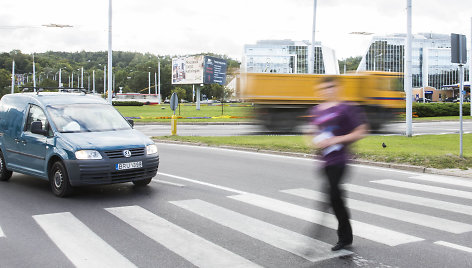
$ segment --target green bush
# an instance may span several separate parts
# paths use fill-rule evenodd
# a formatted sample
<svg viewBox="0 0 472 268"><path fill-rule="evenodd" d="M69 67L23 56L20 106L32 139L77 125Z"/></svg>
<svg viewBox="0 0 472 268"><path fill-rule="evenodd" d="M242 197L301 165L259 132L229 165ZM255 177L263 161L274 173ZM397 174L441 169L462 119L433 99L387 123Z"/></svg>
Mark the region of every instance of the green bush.
<svg viewBox="0 0 472 268"><path fill-rule="evenodd" d="M143 106L144 104L143 102L133 101L114 101L112 102L113 106Z"/></svg>
<svg viewBox="0 0 472 268"><path fill-rule="evenodd" d="M459 103L413 103L413 113L420 117L426 117L447 116L459 116ZM463 115L470 115L470 103L464 103L462 107Z"/></svg>

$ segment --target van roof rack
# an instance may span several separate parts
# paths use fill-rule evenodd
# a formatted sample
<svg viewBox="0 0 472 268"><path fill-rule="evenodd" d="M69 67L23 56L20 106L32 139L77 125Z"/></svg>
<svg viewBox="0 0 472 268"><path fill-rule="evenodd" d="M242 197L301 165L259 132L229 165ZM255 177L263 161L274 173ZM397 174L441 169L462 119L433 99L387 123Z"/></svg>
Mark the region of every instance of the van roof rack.
<svg viewBox="0 0 472 268"><path fill-rule="evenodd" d="M83 88L78 88L66 87L68 88L60 87L18 87L22 89L22 92L30 92L35 90L36 88L36 92L41 92L46 90L50 91L53 90L57 90L58 92L67 93L78 93L80 92L85 94L89 94L91 92Z"/></svg>

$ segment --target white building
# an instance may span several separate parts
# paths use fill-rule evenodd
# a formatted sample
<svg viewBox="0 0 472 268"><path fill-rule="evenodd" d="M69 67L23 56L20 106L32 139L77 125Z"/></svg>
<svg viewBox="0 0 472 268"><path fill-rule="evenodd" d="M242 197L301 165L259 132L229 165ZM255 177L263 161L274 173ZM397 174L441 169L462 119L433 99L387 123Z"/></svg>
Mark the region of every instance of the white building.
<svg viewBox="0 0 472 268"><path fill-rule="evenodd" d="M242 71L253 73L308 73L308 51L311 44L307 41L277 40L262 40L253 45L245 45L244 50L244 54L242 60ZM315 45L315 56L314 73L321 74L339 74L339 65L333 49L323 46L318 41Z"/></svg>
<svg viewBox="0 0 472 268"><path fill-rule="evenodd" d="M450 35L430 33L421 33L413 36L412 43L412 79L413 87L423 87L423 80L426 85L440 90L442 86L455 84L459 82L459 74L458 65L451 63L451 44ZM404 47L406 43L406 34L393 34L384 36L374 36L369 47L363 57L357 71L373 71L404 72ZM465 72L464 81L469 80L469 65L464 66Z"/></svg>

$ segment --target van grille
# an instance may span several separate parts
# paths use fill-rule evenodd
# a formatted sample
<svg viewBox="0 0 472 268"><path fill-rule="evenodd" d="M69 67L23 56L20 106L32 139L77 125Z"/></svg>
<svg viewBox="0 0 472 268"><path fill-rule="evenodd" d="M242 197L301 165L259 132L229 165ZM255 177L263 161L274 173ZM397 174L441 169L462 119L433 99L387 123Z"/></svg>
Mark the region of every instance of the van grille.
<svg viewBox="0 0 472 268"><path fill-rule="evenodd" d="M105 153L108 157L109 158L113 159L116 158L124 158L123 151L126 150L126 149L120 149L120 150L105 151ZM133 149L128 149L131 153L131 157L138 156L143 156L145 153L145 148L131 148Z"/></svg>

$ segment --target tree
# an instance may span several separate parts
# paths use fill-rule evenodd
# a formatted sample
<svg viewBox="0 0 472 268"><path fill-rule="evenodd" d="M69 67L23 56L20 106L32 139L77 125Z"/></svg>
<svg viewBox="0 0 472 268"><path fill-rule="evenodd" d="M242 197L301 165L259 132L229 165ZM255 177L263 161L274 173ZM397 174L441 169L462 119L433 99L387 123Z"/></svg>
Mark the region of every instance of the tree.
<svg viewBox="0 0 472 268"><path fill-rule="evenodd" d="M187 93L185 89L180 87L177 87L171 91L171 96L174 93L176 93L178 97L179 101L179 102L184 99L185 99ZM169 98L170 100L170 95Z"/></svg>
<svg viewBox="0 0 472 268"><path fill-rule="evenodd" d="M339 62L340 73L344 73L344 66L346 63L346 72L352 71L356 71L362 59L362 56L358 56L354 57L350 57L346 59L337 61Z"/></svg>

